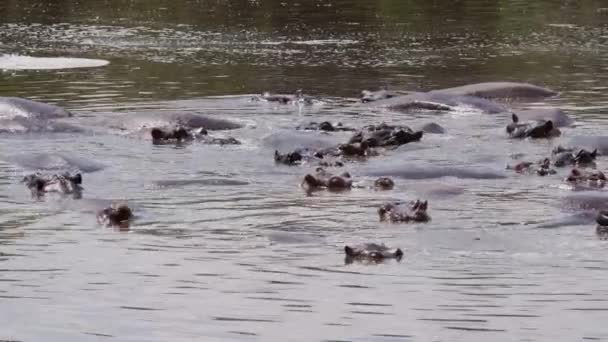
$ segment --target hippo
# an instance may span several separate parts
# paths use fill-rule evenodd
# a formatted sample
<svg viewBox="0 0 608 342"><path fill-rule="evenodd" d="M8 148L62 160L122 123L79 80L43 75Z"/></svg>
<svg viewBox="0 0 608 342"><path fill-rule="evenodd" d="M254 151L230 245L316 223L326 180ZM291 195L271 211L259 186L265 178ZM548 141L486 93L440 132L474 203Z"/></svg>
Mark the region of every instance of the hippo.
<svg viewBox="0 0 608 342"><path fill-rule="evenodd" d="M339 131L355 131L354 128L347 127L340 123L333 124L328 121L324 121L320 123L315 122L311 122L306 125L296 127L297 130L310 130L330 132Z"/></svg>
<svg viewBox="0 0 608 342"><path fill-rule="evenodd" d="M512 114L512 123L506 126L506 130L511 138L531 138L535 139L542 138L550 138L559 136L561 133L559 129L554 126L552 120L535 122L519 123L519 118L516 114Z"/></svg>
<svg viewBox="0 0 608 342"><path fill-rule="evenodd" d="M383 244L369 243L359 245L351 246L346 245L344 248L345 256L345 264L350 264L355 261L373 263L378 263L390 259L395 259L398 261L402 260L403 252L400 248L392 249Z"/></svg>
<svg viewBox="0 0 608 342"><path fill-rule="evenodd" d="M379 217L381 222L388 221L392 223L406 222L429 222L431 219L427 212L428 202L417 200L409 203L396 202L383 204L378 210Z"/></svg>
<svg viewBox="0 0 608 342"><path fill-rule="evenodd" d="M573 119L560 109L554 108L520 108L509 111L513 114L516 114L520 121L551 121L555 127L566 127L570 126L574 123Z"/></svg>
<svg viewBox="0 0 608 342"><path fill-rule="evenodd" d="M131 221L133 217L132 211L126 203L115 202L109 207L105 208L101 210L97 213L97 220L99 224L109 227L117 227L121 229L128 229Z"/></svg>
<svg viewBox="0 0 608 342"><path fill-rule="evenodd" d="M84 173L92 173L104 169L106 166L94 160L87 159L73 154L61 153L25 153L8 156L6 159L9 163L15 164L23 168L31 170L40 170L60 172L72 171L77 170Z"/></svg>
<svg viewBox="0 0 608 342"><path fill-rule="evenodd" d="M554 166L561 167L570 165L583 166L595 166L595 160L597 156L597 148L591 152L583 148L583 149L576 150L572 148L566 148L559 146L552 151L555 156Z"/></svg>
<svg viewBox="0 0 608 342"><path fill-rule="evenodd" d="M0 119L12 119L16 117L22 117L32 119L45 120L69 117L73 116L72 113L60 107L53 105L34 101L17 97L0 97Z"/></svg>
<svg viewBox="0 0 608 342"><path fill-rule="evenodd" d="M24 177L21 181L31 190L32 197L39 198L48 193L57 193L61 195L71 195L76 199L82 198L82 177L80 173L72 175L66 172L62 174L43 175L39 173L31 174Z"/></svg>
<svg viewBox="0 0 608 342"><path fill-rule="evenodd" d="M374 181L374 188L378 190L392 190L394 187L394 182L391 178L387 177L380 177Z"/></svg>
<svg viewBox="0 0 608 342"><path fill-rule="evenodd" d="M377 125L371 125L365 127L349 139L348 144L358 143L365 144L370 147L379 147L398 146L413 142L420 141L423 135L422 131L415 132L410 128L406 126L391 125L384 123Z"/></svg>
<svg viewBox="0 0 608 342"><path fill-rule="evenodd" d="M566 177L566 181L578 187L582 187L583 189L587 187L594 188L603 188L606 182L606 178L602 171L596 170L592 170L588 171L582 170L575 168L571 172L567 178Z"/></svg>
<svg viewBox="0 0 608 342"><path fill-rule="evenodd" d="M117 125L113 120L110 126L123 130L132 131L140 131L144 129L150 129L156 127L183 127L186 129L198 129L203 128L209 131L231 130L244 127L241 123L228 120L215 118L203 115L192 113L181 113L147 112L123 115Z"/></svg>
<svg viewBox="0 0 608 342"><path fill-rule="evenodd" d="M528 162L521 162L513 166L507 166L507 169L512 169L516 172L521 174L526 173L535 173L540 176L545 176L551 174L556 174L556 170L551 168L551 160L548 158L546 158L538 163ZM534 168L535 164L540 166L538 168Z"/></svg>
<svg viewBox="0 0 608 342"><path fill-rule="evenodd" d="M221 145L236 145L241 144L239 141L232 137L224 138L214 138L209 136L208 132L205 128L201 128L194 130L187 129L183 127L179 127L168 129L155 127L150 132L152 139L152 143L155 145L174 144L178 144L186 142L190 142L195 140L206 144Z"/></svg>
<svg viewBox="0 0 608 342"><path fill-rule="evenodd" d="M608 240L608 210L600 210L597 215L596 218L597 227L596 228L596 233L598 237L602 240Z"/></svg>
<svg viewBox="0 0 608 342"><path fill-rule="evenodd" d="M438 134L442 134L446 133L446 132L445 128L436 123L432 122L430 122L421 126L419 130L425 133Z"/></svg>
<svg viewBox="0 0 608 342"><path fill-rule="evenodd" d="M264 93L258 96L252 97L252 101L260 101L273 102L281 104L292 104L303 103L309 105L313 104L314 100L311 97L304 95L302 89L297 89L294 95L276 94L272 94L268 92L264 92Z"/></svg>
<svg viewBox="0 0 608 342"><path fill-rule="evenodd" d="M484 83L479 83L443 89L431 91L430 93L455 95L464 96L473 96L488 99L531 99L551 97L558 95L558 92L550 89L526 83L508 82L482 82Z"/></svg>
<svg viewBox="0 0 608 342"><path fill-rule="evenodd" d="M307 174L302 181L301 185L306 191L310 192L312 191L326 189L330 191L339 191L350 190L352 187L352 180L351 176L348 172L344 172L338 175L331 174L324 169L320 167L316 169L315 175Z"/></svg>

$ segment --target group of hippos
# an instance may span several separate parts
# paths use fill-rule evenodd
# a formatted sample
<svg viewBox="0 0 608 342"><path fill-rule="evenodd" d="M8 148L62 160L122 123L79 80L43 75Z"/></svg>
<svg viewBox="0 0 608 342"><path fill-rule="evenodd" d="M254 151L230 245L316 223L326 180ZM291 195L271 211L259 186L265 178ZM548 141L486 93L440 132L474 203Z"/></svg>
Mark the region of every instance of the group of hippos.
<svg viewBox="0 0 608 342"><path fill-rule="evenodd" d="M497 100L512 101L552 97L558 95L556 91L526 83L504 82L487 82L425 92L395 92L384 89L376 91L364 90L357 106L374 107L403 112L416 110L449 111L462 106L488 113L508 113L512 120L506 127L506 134L512 139L545 139L560 136L560 128L573 123L570 118L558 109L515 110ZM416 130L404 125L391 125L383 122L375 125L369 125L359 129L325 121L320 123L312 122L294 129L321 131L328 134L338 131L349 131L353 133L348 140L334 146L322 148L301 148L290 151L274 151L274 161L279 164L290 165L313 165L314 171L303 176L301 186L306 192L323 191L346 191L356 186L349 172L332 172L328 169L342 168L350 161L367 159L403 145L421 141L425 133L440 133L444 129L436 124L428 124ZM607 180L602 172L594 169L598 151L576 146L570 147L559 146L553 151L552 156L539 161L526 161L507 167L515 172L545 176L555 174L555 167L574 167L565 181L576 185L592 188L602 188ZM209 130L218 130L222 119L188 117L191 119L169 121L166 126L145 127L153 144L160 145L196 142L220 145L232 145L242 143L233 137L211 137ZM81 197L83 179L80 173L43 174L39 172L25 176L22 181L37 199L47 193L71 195L76 199ZM431 220L428 210L428 201L418 199L411 202L392 202L383 204L378 210L379 220L393 223L426 222ZM390 248L382 244L368 243L360 245L344 247L347 263L355 261L378 262L388 259L401 259L403 252L400 248ZM127 229L134 215L126 203L117 202L97 212L97 219L100 224ZM266 101L281 105L298 104L312 104L315 100L298 91L292 95L266 93L253 97L252 101ZM596 219L598 233L608 235L608 211L600 210ZM395 183L390 177L379 177L373 184L372 189L380 191L391 190ZM31 108L44 108L48 105L18 98L3 98ZM225 126L234 128L239 126L227 120Z"/></svg>

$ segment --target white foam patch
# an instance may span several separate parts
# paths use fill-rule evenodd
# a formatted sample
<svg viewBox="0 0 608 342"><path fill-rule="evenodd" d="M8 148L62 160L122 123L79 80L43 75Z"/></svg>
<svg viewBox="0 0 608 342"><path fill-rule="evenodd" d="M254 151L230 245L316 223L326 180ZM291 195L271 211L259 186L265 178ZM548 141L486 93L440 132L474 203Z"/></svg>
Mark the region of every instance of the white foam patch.
<svg viewBox="0 0 608 342"><path fill-rule="evenodd" d="M59 57L38 57L24 56L12 54L5 54L0 56L0 69L7 70L46 70L61 69L80 68L101 67L109 64L109 61L98 59L77 58Z"/></svg>

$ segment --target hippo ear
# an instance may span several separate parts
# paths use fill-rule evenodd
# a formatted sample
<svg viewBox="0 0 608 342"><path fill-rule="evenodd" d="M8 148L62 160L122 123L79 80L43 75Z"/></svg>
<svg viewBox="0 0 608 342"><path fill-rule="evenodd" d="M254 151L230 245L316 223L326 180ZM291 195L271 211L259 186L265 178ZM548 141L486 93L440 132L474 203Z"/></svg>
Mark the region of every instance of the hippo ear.
<svg viewBox="0 0 608 342"><path fill-rule="evenodd" d="M545 124L545 129L548 131L552 130L554 127L553 122L550 120L548 120Z"/></svg>
<svg viewBox="0 0 608 342"><path fill-rule="evenodd" d="M513 123L518 123L519 119L517 115L514 113L512 113L512 119Z"/></svg>
<svg viewBox="0 0 608 342"><path fill-rule="evenodd" d="M398 258L401 258L403 255L403 251L401 249L397 248L395 252L395 256Z"/></svg>
<svg viewBox="0 0 608 342"><path fill-rule="evenodd" d="M353 249L349 246L347 244L344 248L345 253L347 256L351 256L351 258L355 254Z"/></svg>
<svg viewBox="0 0 608 342"><path fill-rule="evenodd" d="M421 210L427 211L426 210L428 205L428 201L423 201L425 202L422 202L419 208Z"/></svg>
<svg viewBox="0 0 608 342"><path fill-rule="evenodd" d="M82 184L82 175L79 173L78 173L72 177L72 179L74 182L74 183L78 184Z"/></svg>
<svg viewBox="0 0 608 342"><path fill-rule="evenodd" d="M596 158L597 154L597 149L594 149L592 153L590 154L592 158Z"/></svg>
<svg viewBox="0 0 608 342"><path fill-rule="evenodd" d="M420 141L423 136L423 131L418 131L413 134L413 136L415 140L416 141Z"/></svg>

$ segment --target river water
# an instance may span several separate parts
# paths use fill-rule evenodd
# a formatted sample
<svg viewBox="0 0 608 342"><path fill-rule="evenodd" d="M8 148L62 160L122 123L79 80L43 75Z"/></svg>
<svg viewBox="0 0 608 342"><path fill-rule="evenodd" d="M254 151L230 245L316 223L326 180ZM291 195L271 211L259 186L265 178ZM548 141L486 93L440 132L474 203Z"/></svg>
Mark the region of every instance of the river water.
<svg viewBox="0 0 608 342"><path fill-rule="evenodd" d="M608 123L608 4L602 0L569 1L463 0L448 4L438 1L317 0L313 1L72 0L58 1L4 0L0 5L0 93L64 106L76 115L66 121L88 128L88 133L0 134L0 340L23 341L554 341L608 340L608 280L607 241L598 239L592 220L580 221L581 211L566 204L574 192L561 181L569 169L551 177L520 176L503 170L519 153L532 160L549 155L552 148L576 135L603 134ZM384 121L417 127L433 120L448 130L365 162L349 163L345 168L364 185L389 169L403 171L393 191L379 192L363 188L343 193L316 193L309 197L298 185L311 166L275 166L273 152L297 147L302 135L292 129L300 123L327 119L356 127ZM508 140L503 128L510 118L473 112L401 114L354 105L362 89L386 86L391 89L427 90L493 80L528 82L559 90L560 96L530 106L563 108L577 123L564 130L561 138L548 141ZM193 112L239 121L245 127L224 133L244 141L241 146L151 146L150 141L111 127L140 112ZM34 154L91 160L83 166L85 198L33 200L19 179L42 163L40 157L23 159ZM424 224L379 224L376 209L386 200L428 199L431 222ZM344 244L379 242L404 249L404 260L374 265L344 264ZM129 200L137 217L128 233L98 226L93 212L103 202L117 199ZM250 96L265 91L291 93L298 89L322 99L314 105L278 105L249 101ZM31 57L87 58L96 60L36 60ZM597 161L600 170L608 166L604 156ZM329 139L344 140L349 134L338 134ZM50 159L48 168L63 161Z"/></svg>

